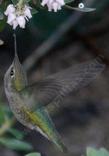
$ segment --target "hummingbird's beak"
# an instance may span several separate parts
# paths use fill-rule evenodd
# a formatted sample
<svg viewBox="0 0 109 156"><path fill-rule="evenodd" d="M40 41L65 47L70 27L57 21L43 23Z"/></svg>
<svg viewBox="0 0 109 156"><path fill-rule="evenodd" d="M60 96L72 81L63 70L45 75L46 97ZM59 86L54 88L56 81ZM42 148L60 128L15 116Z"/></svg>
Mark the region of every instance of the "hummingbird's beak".
<svg viewBox="0 0 109 156"><path fill-rule="evenodd" d="M14 60L13 61L13 65L15 69L16 72L20 70L22 67L21 62L20 64L19 58L16 52L15 53Z"/></svg>
<svg viewBox="0 0 109 156"><path fill-rule="evenodd" d="M13 34L14 38L14 46L15 54L13 62L13 66L15 70L16 75L17 74L21 72L19 71L22 67L20 62L19 59L17 52L17 47L16 38L16 34Z"/></svg>
<svg viewBox="0 0 109 156"><path fill-rule="evenodd" d="M15 47L15 56L13 61L13 65L15 72L15 76L14 80L15 86L18 91L22 90L27 84L27 81L26 74L19 60L19 58L17 52L16 37L15 33L14 35L14 39Z"/></svg>
<svg viewBox="0 0 109 156"><path fill-rule="evenodd" d="M19 58L17 52L17 47L16 38L16 34L13 34L14 38L14 48L15 54L13 62L15 66L16 63L20 64Z"/></svg>

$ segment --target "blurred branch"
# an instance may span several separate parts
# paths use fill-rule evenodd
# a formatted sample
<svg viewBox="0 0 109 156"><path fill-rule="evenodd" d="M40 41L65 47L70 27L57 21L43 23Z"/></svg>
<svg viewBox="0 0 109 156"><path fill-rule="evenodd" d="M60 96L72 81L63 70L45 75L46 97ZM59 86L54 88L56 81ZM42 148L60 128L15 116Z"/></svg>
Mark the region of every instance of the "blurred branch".
<svg viewBox="0 0 109 156"><path fill-rule="evenodd" d="M42 45L37 48L38 49L34 51L24 62L24 67L26 70L30 70L34 65L34 64L38 62L38 60L48 53L54 46L65 33L69 31L68 30L72 27L74 27L85 13L79 12L75 12L73 13L72 13L70 17L63 23L62 23L56 31L43 43L42 44ZM91 5L93 2L93 0L88 1L89 4L87 5Z"/></svg>

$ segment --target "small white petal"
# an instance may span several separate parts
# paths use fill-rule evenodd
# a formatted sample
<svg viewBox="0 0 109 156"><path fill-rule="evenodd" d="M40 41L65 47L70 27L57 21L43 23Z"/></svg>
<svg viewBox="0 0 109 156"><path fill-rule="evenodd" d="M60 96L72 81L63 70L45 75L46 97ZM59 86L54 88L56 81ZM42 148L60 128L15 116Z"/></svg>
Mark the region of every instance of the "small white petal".
<svg viewBox="0 0 109 156"><path fill-rule="evenodd" d="M24 8L27 9L31 10L33 8L27 5L26 4Z"/></svg>
<svg viewBox="0 0 109 156"><path fill-rule="evenodd" d="M13 24L13 29L17 29L15 28L19 25L18 24L17 20L14 20L12 26Z"/></svg>
<svg viewBox="0 0 109 156"><path fill-rule="evenodd" d="M54 12L57 12L58 8L58 3L54 2L53 5Z"/></svg>
<svg viewBox="0 0 109 156"><path fill-rule="evenodd" d="M24 15L29 18L32 18L32 16L31 12L29 8L26 8L24 12Z"/></svg>
<svg viewBox="0 0 109 156"><path fill-rule="evenodd" d="M51 5L56 1L54 0L49 0L48 2L48 6L49 5L53 6Z"/></svg>
<svg viewBox="0 0 109 156"><path fill-rule="evenodd" d="M7 21L8 24L12 26L13 24L13 22L9 22Z"/></svg>
<svg viewBox="0 0 109 156"><path fill-rule="evenodd" d="M8 5L8 6L5 12L4 13L6 16L10 14L11 13L15 12L15 8L13 4L12 4Z"/></svg>
<svg viewBox="0 0 109 156"><path fill-rule="evenodd" d="M26 21L24 17L25 16L18 16L16 19L18 23L21 28L25 28Z"/></svg>
<svg viewBox="0 0 109 156"><path fill-rule="evenodd" d="M63 6L64 4L65 6L65 4L64 0L57 0L58 3Z"/></svg>
<svg viewBox="0 0 109 156"><path fill-rule="evenodd" d="M28 17L26 16L24 16L27 21L29 21Z"/></svg>
<svg viewBox="0 0 109 156"><path fill-rule="evenodd" d="M16 19L16 15L12 13L11 12L8 16L7 24L8 22L8 24L12 22L14 22L12 21Z"/></svg>
<svg viewBox="0 0 109 156"><path fill-rule="evenodd" d="M51 12L52 10L52 6L49 5L48 7L48 11Z"/></svg>
<svg viewBox="0 0 109 156"><path fill-rule="evenodd" d="M43 0L41 4L43 6L45 6L48 2L50 0Z"/></svg>
<svg viewBox="0 0 109 156"><path fill-rule="evenodd" d="M61 5L58 5L58 10L61 10Z"/></svg>

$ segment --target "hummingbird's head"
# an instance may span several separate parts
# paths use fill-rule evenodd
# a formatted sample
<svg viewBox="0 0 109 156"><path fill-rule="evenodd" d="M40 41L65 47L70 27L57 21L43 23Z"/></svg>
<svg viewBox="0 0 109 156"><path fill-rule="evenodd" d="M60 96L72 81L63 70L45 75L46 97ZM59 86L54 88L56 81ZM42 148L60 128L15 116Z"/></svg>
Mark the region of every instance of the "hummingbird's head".
<svg viewBox="0 0 109 156"><path fill-rule="evenodd" d="M13 61L11 65L7 71L4 78L5 86L7 88L8 88L12 87L19 91L23 89L27 84L27 80L26 73L23 68L21 64L17 55L16 53Z"/></svg>

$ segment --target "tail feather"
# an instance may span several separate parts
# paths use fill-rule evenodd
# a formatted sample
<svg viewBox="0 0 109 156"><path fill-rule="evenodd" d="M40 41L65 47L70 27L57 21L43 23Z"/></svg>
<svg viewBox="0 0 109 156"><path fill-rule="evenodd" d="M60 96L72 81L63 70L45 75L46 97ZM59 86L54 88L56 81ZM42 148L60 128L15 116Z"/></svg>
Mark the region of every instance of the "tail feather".
<svg viewBox="0 0 109 156"><path fill-rule="evenodd" d="M64 153L68 153L69 152L68 149L65 144L61 141L55 142L56 141L52 142L59 148L57 149L61 149L59 150Z"/></svg>
<svg viewBox="0 0 109 156"><path fill-rule="evenodd" d="M61 137L57 131L56 131L52 137L54 137L49 139L53 142L51 143L55 143L54 144L61 152L65 153L69 153L69 151L65 144L63 142L61 138Z"/></svg>
<svg viewBox="0 0 109 156"><path fill-rule="evenodd" d="M39 127L35 127L36 130L44 136L56 146L61 152L68 153L69 152L68 149L64 143L63 143L61 138L57 131L55 133L54 132L55 136L53 136L53 138L46 135Z"/></svg>

